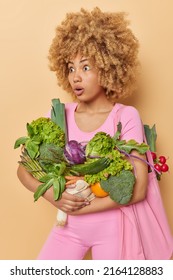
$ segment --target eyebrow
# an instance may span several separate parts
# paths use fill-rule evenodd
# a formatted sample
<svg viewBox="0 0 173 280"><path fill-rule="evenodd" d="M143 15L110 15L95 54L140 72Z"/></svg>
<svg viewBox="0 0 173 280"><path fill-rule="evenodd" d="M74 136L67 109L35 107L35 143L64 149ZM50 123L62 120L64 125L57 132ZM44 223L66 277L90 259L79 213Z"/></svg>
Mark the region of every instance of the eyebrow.
<svg viewBox="0 0 173 280"><path fill-rule="evenodd" d="M86 61L88 61L88 59L86 58L83 59L79 62L82 63ZM69 60L68 64L74 64L74 62L70 61Z"/></svg>

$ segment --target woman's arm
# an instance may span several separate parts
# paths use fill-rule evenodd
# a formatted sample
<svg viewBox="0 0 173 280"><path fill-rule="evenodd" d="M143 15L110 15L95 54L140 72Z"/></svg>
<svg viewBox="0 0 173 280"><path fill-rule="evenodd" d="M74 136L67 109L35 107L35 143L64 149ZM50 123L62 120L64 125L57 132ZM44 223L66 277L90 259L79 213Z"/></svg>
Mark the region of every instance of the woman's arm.
<svg viewBox="0 0 173 280"><path fill-rule="evenodd" d="M147 190L148 178L148 168L147 164L143 162L144 161L137 159L133 159L133 163L135 166L135 170L136 182L134 186L133 194L132 198L129 203L125 205L121 205L113 201L109 196L102 198L96 198L92 200L89 206L80 209L76 211L69 213L72 215L76 215L92 213L109 210L115 208L119 208L123 206L127 206L132 204L137 203L145 199L146 194ZM143 155L139 155L135 150L132 154L141 158L141 159L145 159L147 158Z"/></svg>
<svg viewBox="0 0 173 280"><path fill-rule="evenodd" d="M85 199L63 192L62 197L60 200L56 201L53 198L53 189L52 187L48 189L43 196L43 197L53 205L58 208L67 213L70 212L75 211L88 204L88 203ZM36 179L28 172L26 170L23 166L19 165L17 172L18 177L20 181L29 191L34 192L35 192L37 188L41 183Z"/></svg>
<svg viewBox="0 0 173 280"><path fill-rule="evenodd" d="M53 188L48 189L43 196L43 197L53 205L58 208L67 213L71 215L78 215L97 212L104 211L115 208L119 208L123 206L115 202L108 196L104 198L96 198L90 202L89 206L87 201L82 198L64 192L61 199L56 202L53 198ZM148 168L147 164L142 161L138 159L133 159L133 163L135 166L135 170L136 182L134 186L133 195L131 201L126 205L130 205L141 201L145 198L147 189L148 177ZM30 191L35 192L36 189L41 183L37 180L30 174L25 170L25 168L20 165L17 173L19 179L24 186ZM131 153L143 159L147 157L140 155L135 151ZM83 207L86 206L88 207Z"/></svg>

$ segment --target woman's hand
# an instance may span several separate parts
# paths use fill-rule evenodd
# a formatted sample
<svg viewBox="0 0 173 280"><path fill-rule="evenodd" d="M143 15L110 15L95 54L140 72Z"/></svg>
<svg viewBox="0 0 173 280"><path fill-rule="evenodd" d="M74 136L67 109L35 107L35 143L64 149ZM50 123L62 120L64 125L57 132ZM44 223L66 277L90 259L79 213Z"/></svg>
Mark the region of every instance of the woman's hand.
<svg viewBox="0 0 173 280"><path fill-rule="evenodd" d="M144 200L147 192L148 178L148 167L146 163L141 160L133 158L133 163L135 166L135 171L136 181L134 186L133 195L129 203L125 205L121 205L112 200L109 196L103 198L99 198L97 197L91 201L90 205L86 207L78 209L77 211L73 211L70 215L77 215L93 213L104 211L112 209L118 209L118 208L134 204ZM134 151L131 153L141 158L142 159L146 159L145 155L141 155Z"/></svg>
<svg viewBox="0 0 173 280"><path fill-rule="evenodd" d="M61 198L57 201L55 201L55 206L59 209L66 213L70 214L72 212L80 209L89 204L89 202L83 198L70 194L65 191L64 191Z"/></svg>
<svg viewBox="0 0 173 280"><path fill-rule="evenodd" d="M68 194L67 192L63 192L61 200L55 201L53 197L54 197L53 193L53 189L52 187L46 191L43 196L44 198L57 208L58 208L67 213L70 213L74 211L78 210L88 204L88 200L87 202L84 198L78 197L74 195ZM32 192L35 192L37 188L40 184L40 182L34 178L31 174L29 174L23 166L19 165L17 173L20 181L26 188Z"/></svg>
<svg viewBox="0 0 173 280"><path fill-rule="evenodd" d="M115 202L108 196L104 198L95 198L89 203L86 199L64 192L61 199L56 202L53 198L53 188L48 189L43 196L43 197L53 205L66 213L73 215L78 215L98 212L108 210L114 208L119 208L123 205L120 205ZM138 159L134 159L133 164L135 165L136 181L134 188L133 195L131 201L125 206L142 201L146 197L148 178L148 166L142 161ZM26 171L24 167L20 166L18 170L18 176L23 185L28 189L34 193L36 189L41 183L35 179ZM131 152L135 155L137 155L143 159L146 157L141 155L135 152ZM87 205L87 207L83 207Z"/></svg>

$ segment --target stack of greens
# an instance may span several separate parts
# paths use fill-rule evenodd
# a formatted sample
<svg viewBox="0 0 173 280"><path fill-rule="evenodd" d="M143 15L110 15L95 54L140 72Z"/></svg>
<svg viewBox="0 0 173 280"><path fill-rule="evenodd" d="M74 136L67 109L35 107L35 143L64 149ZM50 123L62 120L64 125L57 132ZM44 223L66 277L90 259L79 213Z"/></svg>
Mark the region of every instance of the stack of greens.
<svg viewBox="0 0 173 280"><path fill-rule="evenodd" d="M83 176L85 181L90 185L99 182L104 190L109 193L110 197L115 201L121 204L125 204L129 202L131 198L135 181L134 168L126 158L132 156L130 151L135 150L143 154L150 148L144 143L139 144L134 140L125 141L120 139L121 131L121 123L118 124L116 133L113 137L103 132L98 133L84 146L80 143L74 140L68 141L65 111L64 104L58 99L52 99L51 119L41 117L27 124L27 136L18 138L15 143L14 148L18 148L21 144L23 146L20 164L24 166L34 177L38 179L41 183L34 194L35 201L47 191L53 185L54 199L56 200L60 199L62 194L65 189L67 176Z"/></svg>
<svg viewBox="0 0 173 280"><path fill-rule="evenodd" d="M67 133L66 128L66 122L65 115L64 104L60 103L59 99L52 99L52 119L42 117L37 119L33 121L29 124L27 122L27 136L18 138L15 143L14 148L18 148L21 144L23 147L20 164L22 164L26 169L29 172L37 179L42 183L38 188L34 194L35 202L42 195L53 185L54 197L55 201L60 198L62 193L65 189L65 179L63 175L66 168L66 164L64 161L63 150L65 146L66 142Z"/></svg>

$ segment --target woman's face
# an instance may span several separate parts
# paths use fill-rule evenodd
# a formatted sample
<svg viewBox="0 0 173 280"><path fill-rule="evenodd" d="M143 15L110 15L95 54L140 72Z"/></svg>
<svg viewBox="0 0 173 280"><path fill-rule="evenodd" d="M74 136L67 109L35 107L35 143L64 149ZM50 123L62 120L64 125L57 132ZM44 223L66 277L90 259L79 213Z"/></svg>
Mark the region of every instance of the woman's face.
<svg viewBox="0 0 173 280"><path fill-rule="evenodd" d="M75 57L75 58L70 60L68 64L68 79L72 89L77 99L84 102L88 102L94 100L101 95L105 95L105 91L98 83L98 72L91 62L88 58L79 54Z"/></svg>

